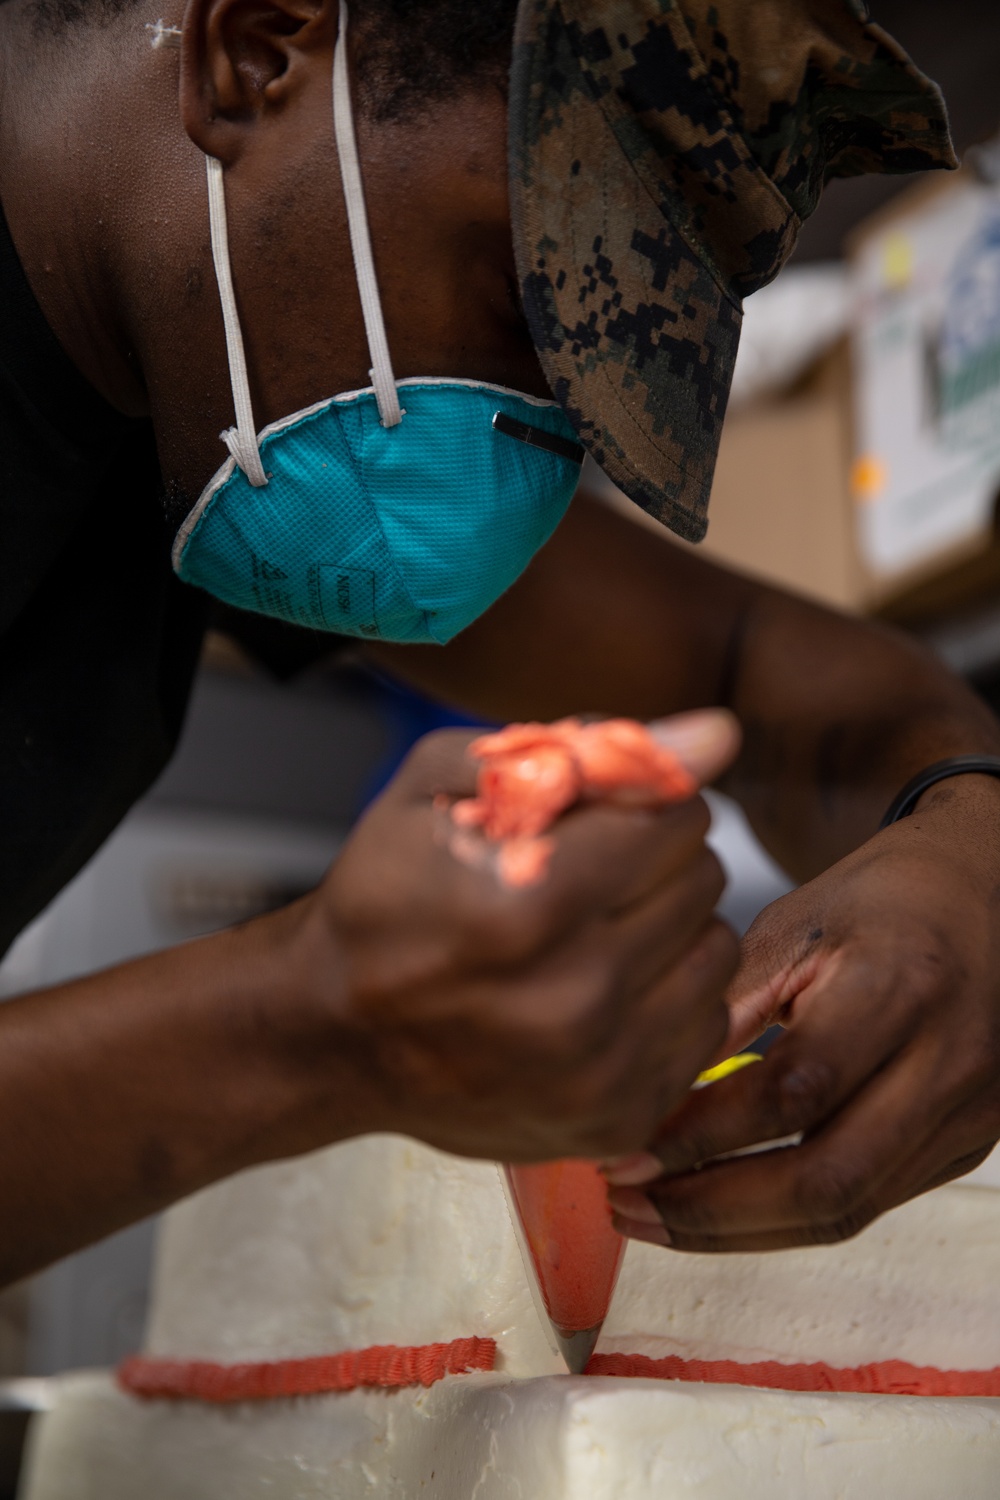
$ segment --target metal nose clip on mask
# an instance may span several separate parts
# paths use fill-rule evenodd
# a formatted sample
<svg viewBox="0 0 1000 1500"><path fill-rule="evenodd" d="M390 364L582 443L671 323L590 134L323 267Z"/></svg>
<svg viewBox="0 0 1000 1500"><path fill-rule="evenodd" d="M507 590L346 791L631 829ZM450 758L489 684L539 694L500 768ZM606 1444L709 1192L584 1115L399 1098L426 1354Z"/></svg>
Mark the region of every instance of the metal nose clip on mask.
<svg viewBox="0 0 1000 1500"><path fill-rule="evenodd" d="M339 394L255 433L242 337L231 276L222 165L207 158L213 256L224 318L237 426L222 435L232 455L211 481L177 533L172 560L177 575L234 606L314 628L364 637L409 642L446 642L485 611L516 579L561 520L576 487L584 451L560 406L483 382L434 378L394 379L375 274L351 108L346 49L347 8L341 0L333 82L334 126L358 284L372 365L372 388Z"/></svg>

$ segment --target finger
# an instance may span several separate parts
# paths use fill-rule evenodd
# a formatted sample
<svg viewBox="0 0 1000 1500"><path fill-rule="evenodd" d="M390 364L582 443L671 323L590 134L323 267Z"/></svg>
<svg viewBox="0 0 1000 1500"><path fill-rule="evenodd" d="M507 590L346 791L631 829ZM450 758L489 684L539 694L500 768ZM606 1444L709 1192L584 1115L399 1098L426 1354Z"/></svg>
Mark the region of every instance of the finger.
<svg viewBox="0 0 1000 1500"><path fill-rule="evenodd" d="M433 732L425 736L413 747L396 778L397 785L411 796L428 800L439 794L467 796L475 790L479 764L468 755L468 747L481 733L475 730L447 729ZM658 742L671 749L702 785L720 775L739 751L741 735L738 722L727 710L699 710L656 722L649 729Z"/></svg>
<svg viewBox="0 0 1000 1500"><path fill-rule="evenodd" d="M421 803L431 801L437 796L464 797L473 794L476 788L478 766L468 753L468 747L478 735L474 730L446 729L436 731L424 736L414 745L391 783L394 790L408 800Z"/></svg>
<svg viewBox="0 0 1000 1500"><path fill-rule="evenodd" d="M754 1233L716 1238L702 1236L696 1240L673 1236L664 1229L659 1230L652 1226L637 1225L612 1213L612 1225L623 1238L638 1240L683 1253L706 1254L753 1254L834 1243L844 1238L831 1228L827 1234L823 1231L785 1230L774 1233Z"/></svg>
<svg viewBox="0 0 1000 1500"><path fill-rule="evenodd" d="M643 991L662 975L672 969L713 920L717 903L725 884L724 874L714 853L704 845L681 878L668 881L625 911L612 916L606 929L610 952L618 968L624 993ZM733 938L733 967L738 955L738 944Z"/></svg>
<svg viewBox="0 0 1000 1500"><path fill-rule="evenodd" d="M637 899L664 880L683 872L687 864L701 852L711 816L702 799L696 798L684 804L655 809L617 807L606 804L579 806L562 818L552 835L556 846L546 883L530 890L500 887L499 896L503 905L569 905L576 917ZM467 747L476 736L468 730L443 730L427 735L415 745L388 789L387 797L403 799L415 814L435 816L435 803L442 797L462 796L475 792L477 765L467 756ZM485 863L473 884L500 886ZM461 865L457 874L468 885L468 866Z"/></svg>
<svg viewBox="0 0 1000 1500"><path fill-rule="evenodd" d="M489 867L473 868L452 858L448 844L435 892L447 891L447 905L465 957L498 959L511 964L537 960L543 952L555 956L568 943L582 945L593 953L594 975L625 981L616 988L619 999L656 975L685 942L692 942L711 913L722 877L703 839L709 815L699 800L663 811L594 806L577 810L568 817L556 837L556 846L546 881L528 888L511 887L498 881ZM619 932L616 920L622 907L636 911L636 921ZM615 974L615 964L627 965L630 952L637 954L635 977L629 978L627 966ZM638 884L650 910L633 897ZM674 896L664 895L672 880L676 890ZM404 878L389 869L385 879Z"/></svg>
<svg viewBox="0 0 1000 1500"><path fill-rule="evenodd" d="M818 1129L907 1043L921 1021L913 1007L899 1001L907 992L904 978L890 964L850 957L841 952L825 955L815 979L797 999L788 1030L769 1051L763 1062L694 1094L686 1101L651 1148L667 1173L685 1172L708 1160L756 1144Z"/></svg>
<svg viewBox="0 0 1000 1500"><path fill-rule="evenodd" d="M924 1193L959 1179L979 1166L995 1148L997 1141L992 1139L969 1150L969 1141L976 1132L966 1124L958 1139L943 1148L936 1142L932 1150L921 1152L900 1176L885 1185L873 1204L870 1218L858 1214L849 1224L841 1222L761 1233L731 1234L715 1237L703 1235L693 1239L682 1234L673 1235L659 1220L653 1222L647 1217L636 1219L614 1211L612 1215L613 1226L622 1236L681 1251L705 1254L757 1253L841 1242L862 1230L877 1217ZM943 1165L930 1166L931 1160L940 1156L942 1149L946 1156L954 1149L963 1153ZM990 1128L1000 1131L1000 1124L994 1119Z"/></svg>
<svg viewBox="0 0 1000 1500"><path fill-rule="evenodd" d="M802 893L795 892L773 903L760 914L743 938L740 965L727 998L730 1011L730 1029L726 1042L730 1056L746 1047L769 1026L780 1021L792 1004L815 980L825 955L823 926L803 912Z"/></svg>
<svg viewBox="0 0 1000 1500"><path fill-rule="evenodd" d="M640 900L664 881L679 876L701 852L711 815L702 799L695 798L686 803L651 809L615 806L609 803L576 807L560 819L552 835L556 846L545 890L532 890L527 899L543 899L550 907L568 907L577 917ZM463 730L442 730L426 736L414 747L393 783L391 791L413 803L424 805L444 795L450 799L475 792L477 767L466 752L476 734ZM732 741L731 716L720 712L725 742ZM484 868L477 883L484 885L490 872Z"/></svg>
<svg viewBox="0 0 1000 1500"><path fill-rule="evenodd" d="M685 1092L702 1067L712 1045L717 1043L726 1021L723 993L736 961L737 941L730 928L715 916L673 966L646 989L635 1009L634 1030L653 1073L663 1070L682 1077Z"/></svg>
<svg viewBox="0 0 1000 1500"><path fill-rule="evenodd" d="M726 875L718 858L705 841L711 822L711 813L703 798L699 796L683 806L654 813L656 823L648 855L642 862L636 861L617 893L612 910L615 915L624 916L632 909L656 897L659 892L670 886L682 885L691 878L696 867L707 865L713 869L718 888L715 898L717 902L726 886Z"/></svg>
<svg viewBox="0 0 1000 1500"><path fill-rule="evenodd" d="M955 1083L942 1069L941 1049L927 1045L909 1049L801 1146L707 1166L702 1172L658 1180L644 1190L674 1243L697 1249L705 1242L733 1236L788 1234L788 1244L825 1243L857 1233L891 1202L888 1185L913 1154L913 1141L924 1141L935 1134L954 1106ZM635 1214L638 1208L634 1188L616 1190L611 1202L616 1211Z"/></svg>
<svg viewBox="0 0 1000 1500"><path fill-rule="evenodd" d="M993 1150L1000 1135L1000 1102L995 1078L991 1078L987 1091L970 1104L966 1103L955 1109L937 1129L932 1131L901 1167L884 1183L883 1196L886 1207L894 1207L919 1194L960 1178L980 1165Z"/></svg>
<svg viewBox="0 0 1000 1500"><path fill-rule="evenodd" d="M618 913L650 896L666 882L681 879L702 856L711 815L701 797L684 804L654 810L616 807L605 804L578 807L563 818L554 833L555 847L544 895L556 906L569 901L575 911Z"/></svg>
<svg viewBox="0 0 1000 1500"><path fill-rule="evenodd" d="M596 1047L598 1094L610 1100L608 1116L593 1120L593 1137L578 1154L596 1157L636 1150L687 1088L724 1033L726 1021L723 993L736 961L736 939L726 925L714 919L673 969L633 1000L625 1025L620 1007L606 1017L607 1031ZM605 1087L604 1079L628 1079L627 1091Z"/></svg>
<svg viewBox="0 0 1000 1500"><path fill-rule="evenodd" d="M649 726L651 734L658 744L673 751L684 766L702 786L711 784L735 760L740 748L742 736L738 720L728 710L710 708L655 721Z"/></svg>

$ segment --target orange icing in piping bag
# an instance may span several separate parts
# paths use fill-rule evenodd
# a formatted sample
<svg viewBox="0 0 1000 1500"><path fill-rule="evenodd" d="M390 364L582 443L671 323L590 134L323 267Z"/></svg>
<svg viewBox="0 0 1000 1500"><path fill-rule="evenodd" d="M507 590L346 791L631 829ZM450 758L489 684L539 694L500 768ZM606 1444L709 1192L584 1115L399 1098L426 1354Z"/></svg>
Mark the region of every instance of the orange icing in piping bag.
<svg viewBox="0 0 1000 1500"><path fill-rule="evenodd" d="M507 1191L521 1228L522 1252L529 1275L533 1276L557 1344L572 1372L581 1373L587 1368L616 1287L627 1243L613 1228L607 1198L607 1183L597 1164L580 1158L540 1164L506 1166ZM698 1076L694 1088L708 1086L761 1059L757 1054L743 1053L722 1062Z"/></svg>
<svg viewBox="0 0 1000 1500"><path fill-rule="evenodd" d="M511 1198L521 1225L530 1265L526 1268L533 1274L559 1348L573 1373L582 1373L594 1349L617 1282L627 1242L613 1228L607 1200L607 1186L595 1162L573 1159L533 1165L510 1165L505 1169Z"/></svg>
<svg viewBox="0 0 1000 1500"><path fill-rule="evenodd" d="M480 763L475 797L456 802L450 812L455 831L449 843L454 855L468 864L479 863L481 847L469 842L474 831L492 851L494 867L501 882L514 888L536 884L544 878L555 843L545 835L557 818L579 801L607 799L647 807L690 798L697 790L697 782L673 751L657 742L646 726L632 720L615 719L590 723L566 719L550 725L537 723L513 724L496 733L482 736L470 745L470 754Z"/></svg>

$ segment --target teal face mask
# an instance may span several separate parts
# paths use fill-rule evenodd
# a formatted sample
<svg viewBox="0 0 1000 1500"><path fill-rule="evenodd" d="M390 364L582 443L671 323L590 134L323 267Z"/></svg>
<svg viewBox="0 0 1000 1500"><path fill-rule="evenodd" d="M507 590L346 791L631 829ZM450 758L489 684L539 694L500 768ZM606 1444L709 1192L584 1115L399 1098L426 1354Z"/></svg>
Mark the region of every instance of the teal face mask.
<svg viewBox="0 0 1000 1500"><path fill-rule="evenodd" d="M576 486L584 451L560 406L503 388L473 381L422 378L394 381L376 283L356 149L346 66L346 4L342 0L334 70L334 123L357 275L373 367L371 388L332 397L256 433L230 270L222 166L207 160L213 252L225 322L237 425L223 436L232 456L213 478L178 532L172 553L180 577L234 606L322 630L403 642L446 642L484 612L518 577L561 520Z"/></svg>

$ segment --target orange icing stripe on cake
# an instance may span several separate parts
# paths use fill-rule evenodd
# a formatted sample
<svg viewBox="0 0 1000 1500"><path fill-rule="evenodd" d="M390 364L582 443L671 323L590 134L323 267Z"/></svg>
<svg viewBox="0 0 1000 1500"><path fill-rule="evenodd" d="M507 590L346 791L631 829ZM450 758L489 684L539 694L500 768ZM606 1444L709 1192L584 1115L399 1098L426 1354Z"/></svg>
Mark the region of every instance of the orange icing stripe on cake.
<svg viewBox="0 0 1000 1500"><path fill-rule="evenodd" d="M472 1337L445 1343L406 1347L380 1346L319 1357L227 1365L210 1362L135 1357L122 1362L117 1375L120 1388L133 1395L148 1399L194 1400L219 1404L285 1398L353 1390L361 1387L394 1388L431 1385L450 1374L493 1370L496 1351L495 1339Z"/></svg>
<svg viewBox="0 0 1000 1500"><path fill-rule="evenodd" d="M656 1359L641 1355L615 1354L593 1354L587 1368L586 1375L660 1379L697 1383L730 1384L800 1392L828 1392L946 1397L1000 1397L1000 1369L960 1371L915 1366L900 1360L890 1360L852 1368L836 1368L825 1363L785 1364L775 1361L744 1364L727 1360L689 1360L674 1356Z"/></svg>
<svg viewBox="0 0 1000 1500"><path fill-rule="evenodd" d="M422 1346L381 1346L318 1357L226 1365L211 1362L133 1357L118 1367L118 1383L128 1394L147 1399L191 1400L219 1404L288 1398L367 1388L389 1389L431 1385L448 1375L493 1370L497 1346L492 1338L475 1337ZM594 1354L587 1367L586 1375L667 1380L691 1383L727 1384L786 1391L934 1397L1000 1397L1000 1369L960 1371L918 1366L894 1359L852 1368L836 1368L825 1363L785 1364L774 1360L755 1363L622 1354Z"/></svg>

